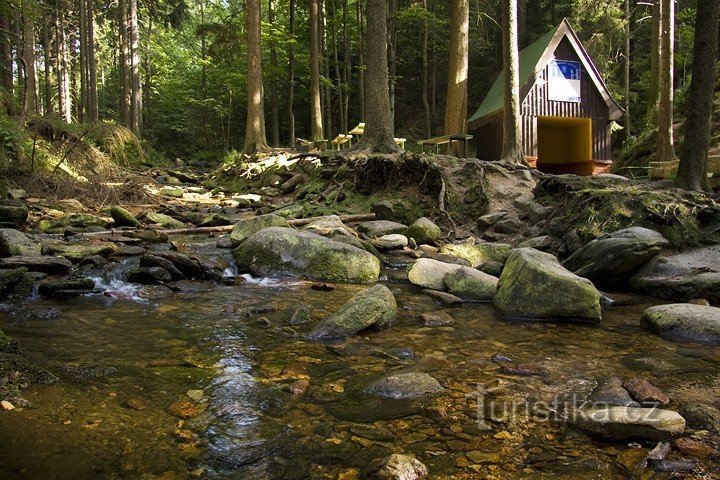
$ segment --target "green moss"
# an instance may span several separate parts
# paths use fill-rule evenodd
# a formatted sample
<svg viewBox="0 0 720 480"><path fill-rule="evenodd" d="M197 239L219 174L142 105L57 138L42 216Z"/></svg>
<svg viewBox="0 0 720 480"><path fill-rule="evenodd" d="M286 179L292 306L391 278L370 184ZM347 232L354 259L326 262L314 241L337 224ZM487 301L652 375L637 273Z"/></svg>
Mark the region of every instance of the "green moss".
<svg viewBox="0 0 720 480"><path fill-rule="evenodd" d="M7 350L10 344L10 339L1 329L0 332L0 352L3 352Z"/></svg>

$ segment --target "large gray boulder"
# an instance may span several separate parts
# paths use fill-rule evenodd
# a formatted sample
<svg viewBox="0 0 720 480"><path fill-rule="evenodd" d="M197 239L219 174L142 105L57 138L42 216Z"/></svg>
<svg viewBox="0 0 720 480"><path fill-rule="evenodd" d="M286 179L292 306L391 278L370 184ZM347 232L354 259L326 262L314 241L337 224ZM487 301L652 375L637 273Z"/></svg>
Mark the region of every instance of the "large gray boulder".
<svg viewBox="0 0 720 480"><path fill-rule="evenodd" d="M404 400L431 397L436 395L443 391L443 388L436 379L426 373L416 372L406 372L404 373L392 374L369 385L366 389L367 392L376 396L398 400Z"/></svg>
<svg viewBox="0 0 720 480"><path fill-rule="evenodd" d="M649 326L653 331L670 340L696 342L716 345L720 345L720 308L691 304L670 304L651 307L643 313L642 322Z"/></svg>
<svg viewBox="0 0 720 480"><path fill-rule="evenodd" d="M641 293L664 299L683 302L695 298L704 298L713 303L720 303L720 244L672 255L657 257L646 264L631 280L630 284L633 289Z"/></svg>
<svg viewBox="0 0 720 480"><path fill-rule="evenodd" d="M444 280L446 275L460 269L462 265L447 263L427 258L420 258L412 266L408 274L408 280L412 283L419 286L435 290L444 291L446 288Z"/></svg>
<svg viewBox="0 0 720 480"><path fill-rule="evenodd" d="M668 247L669 243L660 233L641 227L632 227L607 234L590 242L574 252L563 264L568 269L581 276L596 282L609 283L625 279L637 271L640 267L659 253L662 249Z"/></svg>
<svg viewBox="0 0 720 480"><path fill-rule="evenodd" d="M306 278L304 279L347 283L371 283L377 281L380 271L380 261L372 254L362 249L321 236L310 232L281 227L271 227L260 231L250 236L233 252L239 269L260 276Z"/></svg>
<svg viewBox="0 0 720 480"><path fill-rule="evenodd" d="M41 244L24 233L14 229L8 229L4 228L0 230L0 257L5 257L21 255L26 256L34 256L41 255Z"/></svg>
<svg viewBox="0 0 720 480"><path fill-rule="evenodd" d="M453 255L468 260L472 267L478 267L486 263L492 262L494 263L505 264L512 249L511 245L498 243L463 243L459 244L449 244L445 245L440 249L439 253Z"/></svg>
<svg viewBox="0 0 720 480"><path fill-rule="evenodd" d="M460 267L460 268L446 275L443 280L448 292L464 300L483 302L491 302L497 290L498 278L475 269L467 267Z"/></svg>
<svg viewBox="0 0 720 480"><path fill-rule="evenodd" d="M684 432L685 426L685 421L681 415L676 412L662 409L619 406L609 406L580 409L574 412L574 420L576 425L583 430L613 440L619 440L636 438L657 441L667 440L673 436Z"/></svg>
<svg viewBox="0 0 720 480"><path fill-rule="evenodd" d="M601 320L600 294L590 281L574 274L563 267L553 255L528 248L520 248L512 252L499 279L497 292L494 298L494 306L505 318L539 320L576 320L597 323Z"/></svg>
<svg viewBox="0 0 720 480"><path fill-rule="evenodd" d="M407 238L411 238L415 240L416 244L424 244L437 242L440 238L442 233L440 228L436 224L426 217L421 217L406 229L403 233Z"/></svg>
<svg viewBox="0 0 720 480"><path fill-rule="evenodd" d="M332 314L314 328L309 337L316 339L331 339L342 338L357 333L370 327L381 328L386 327L395 319L397 312L397 305L393 294L386 286L377 284L355 295L336 312Z"/></svg>
<svg viewBox="0 0 720 480"><path fill-rule="evenodd" d="M231 233L230 238L233 246L238 246L250 236L266 228L273 227L290 227L286 219L278 215L272 214L267 214L240 220L236 223Z"/></svg>
<svg viewBox="0 0 720 480"><path fill-rule="evenodd" d="M402 234L407 228L407 226L396 222L385 220L375 220L373 221L363 222L358 227L358 231L365 234L370 238L374 238L392 234Z"/></svg>

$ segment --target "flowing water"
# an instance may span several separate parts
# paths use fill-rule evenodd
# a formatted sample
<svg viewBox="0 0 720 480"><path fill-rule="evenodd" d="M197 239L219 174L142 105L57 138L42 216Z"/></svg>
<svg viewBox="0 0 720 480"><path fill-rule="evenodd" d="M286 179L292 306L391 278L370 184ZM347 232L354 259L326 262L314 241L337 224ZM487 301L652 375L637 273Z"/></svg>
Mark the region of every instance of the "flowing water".
<svg viewBox="0 0 720 480"><path fill-rule="evenodd" d="M593 388L595 378L606 375L648 378L676 400L713 402L717 394L720 354L718 348L668 342L646 331L638 322L642 311L654 301L640 298L631 305L606 309L602 326L504 322L487 305L471 304L446 310L455 320L450 326L427 327L417 318L420 313L439 309L430 299L402 280L401 270L388 270L384 281L395 294L399 308L397 323L384 331L366 332L340 343L326 344L304 339L314 322L340 307L362 286L338 285L334 291L315 291L309 282L244 278L229 283L181 282L173 292L163 287L134 288L105 277L101 283L119 296L95 295L62 302L38 300L0 312L0 327L24 347L26 359L58 375L61 380L52 385L33 385L23 393L34 406L0 414L0 478L34 479L181 478L242 479L362 478L378 459L394 452L412 453L430 468L433 478L616 478L615 457L625 444L604 444L557 422L543 421L542 414L560 418L564 400L581 399ZM380 401L363 393L366 384L392 371L424 371L437 378L446 390L438 397L420 402ZM546 375L522 376L500 373L495 354L546 370ZM516 413L488 422L478 418L478 394L482 405L503 405ZM305 305L312 319L305 323L291 322L292 312ZM302 378L310 383L305 395L293 395L287 387ZM222 255L206 243L191 248L222 260ZM717 465L705 461L703 469L717 469Z"/></svg>

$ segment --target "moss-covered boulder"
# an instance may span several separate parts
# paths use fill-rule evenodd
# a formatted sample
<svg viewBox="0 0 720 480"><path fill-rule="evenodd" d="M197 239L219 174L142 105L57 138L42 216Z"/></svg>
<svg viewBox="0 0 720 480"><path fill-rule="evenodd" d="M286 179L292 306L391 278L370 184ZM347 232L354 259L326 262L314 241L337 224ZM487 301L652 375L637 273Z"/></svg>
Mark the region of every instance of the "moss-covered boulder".
<svg viewBox="0 0 720 480"><path fill-rule="evenodd" d="M720 345L720 308L691 304L670 304L650 307L643 313L642 322L650 327L653 331L670 340L702 343Z"/></svg>
<svg viewBox="0 0 720 480"><path fill-rule="evenodd" d="M380 269L380 261L373 255L366 251L350 245L332 240L314 233L282 227L270 227L251 235L233 252L239 268L258 276L284 277L282 276L346 283L370 283L378 280Z"/></svg>
<svg viewBox="0 0 720 480"><path fill-rule="evenodd" d="M10 269L25 268L31 272L38 272L45 273L49 275L64 275L70 272L73 266L71 262L65 258L45 255L35 255L31 256L15 256L0 259L0 269Z"/></svg>
<svg viewBox="0 0 720 480"><path fill-rule="evenodd" d="M472 267L478 267L488 263L495 263L504 264L510 254L512 248L509 244L493 243L471 243L468 242L460 244L447 244L440 248L440 253L453 255L468 260Z"/></svg>
<svg viewBox="0 0 720 480"><path fill-rule="evenodd" d="M117 247L114 243L108 242L100 242L89 244L70 244L59 242L55 242L44 245L43 250L43 254L50 255L61 256L73 262L77 263L88 257L96 255L105 256L110 255L116 251Z"/></svg>
<svg viewBox="0 0 720 480"><path fill-rule="evenodd" d="M278 215L272 214L267 214L240 220L235 225L230 236L233 246L237 246L239 245L252 235L266 228L273 227L290 227L286 219Z"/></svg>
<svg viewBox="0 0 720 480"><path fill-rule="evenodd" d="M498 289L493 302L495 307L504 318L552 321L581 321L599 323L601 318L600 294L590 281L574 274L563 267L553 255L528 248L515 249L510 255L498 283Z"/></svg>
<svg viewBox="0 0 720 480"><path fill-rule="evenodd" d="M426 217L421 217L406 229L403 233L406 237L414 239L417 244L425 244L434 243L440 240L442 234L441 230L436 224Z"/></svg>
<svg viewBox="0 0 720 480"><path fill-rule="evenodd" d="M422 287L440 291L444 291L446 287L444 280L447 275L458 270L463 267L462 265L447 263L432 259L426 258L420 258L413 265L408 273L408 280L414 284Z"/></svg>
<svg viewBox="0 0 720 480"><path fill-rule="evenodd" d="M342 338L354 334L371 327L378 328L383 328L390 324L395 318L397 313L397 304L391 291L385 285L376 285L362 291L354 296L337 311L329 316L313 329L309 337L316 339L329 339Z"/></svg>
<svg viewBox="0 0 720 480"><path fill-rule="evenodd" d="M170 186L166 186L168 187L164 187L159 191L162 195L174 198L183 198L184 194L184 190L179 187Z"/></svg>
<svg viewBox="0 0 720 480"><path fill-rule="evenodd" d="M643 227L631 227L605 235L588 243L577 250L563 262L564 266L575 273L596 282L609 283L625 279L636 272L641 266L669 246L669 242L659 233Z"/></svg>
<svg viewBox="0 0 720 480"><path fill-rule="evenodd" d="M74 213L66 216L61 220L65 226L79 228L98 227L107 228L109 224L108 220L102 217L96 215L80 213Z"/></svg>
<svg viewBox="0 0 720 480"><path fill-rule="evenodd" d="M89 278L77 278L79 279L56 280L46 280L38 285L38 292L41 296L59 299L65 299L75 297L84 294L93 292L95 287L95 281Z"/></svg>
<svg viewBox="0 0 720 480"><path fill-rule="evenodd" d="M120 206L113 206L109 209L109 213L113 219L115 227L138 227L140 223L135 216L132 215L129 211L124 208Z"/></svg>
<svg viewBox="0 0 720 480"><path fill-rule="evenodd" d="M199 224L202 227L213 227L231 225L232 221L227 217L223 215L216 213L212 213L202 218Z"/></svg>
<svg viewBox="0 0 720 480"><path fill-rule="evenodd" d="M14 229L0 229L0 257L19 256L19 255L30 256L41 255L41 244L24 233Z"/></svg>
<svg viewBox="0 0 720 480"><path fill-rule="evenodd" d="M163 243L168 241L168 237L167 233L153 229L144 229L125 233L128 237L137 239L141 240L141 242L149 244Z"/></svg>
<svg viewBox="0 0 720 480"><path fill-rule="evenodd" d="M28 272L27 268L22 267L10 270L0 270L0 300L7 300L15 302L23 300L29 297L32 293L34 282L34 278Z"/></svg>
<svg viewBox="0 0 720 480"><path fill-rule="evenodd" d="M460 267L460 268L446 275L443 280L448 292L464 300L480 302L491 302L497 290L498 278L475 269L467 267Z"/></svg>
<svg viewBox="0 0 720 480"><path fill-rule="evenodd" d="M27 220L28 216L28 207L21 203L10 201L0 201L0 227L7 228L19 228L23 226Z"/></svg>
<svg viewBox="0 0 720 480"><path fill-rule="evenodd" d="M154 212L150 212L146 214L147 220L152 223L160 225L164 228L171 229L175 229L184 228L186 225L182 222L168 215L160 213Z"/></svg>

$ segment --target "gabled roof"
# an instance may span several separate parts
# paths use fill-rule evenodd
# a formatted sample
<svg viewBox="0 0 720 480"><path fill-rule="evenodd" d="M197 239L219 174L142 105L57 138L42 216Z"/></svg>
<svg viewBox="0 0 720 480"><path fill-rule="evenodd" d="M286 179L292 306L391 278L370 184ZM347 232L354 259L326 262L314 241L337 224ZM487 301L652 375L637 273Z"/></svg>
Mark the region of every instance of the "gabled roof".
<svg viewBox="0 0 720 480"><path fill-rule="evenodd" d="M521 51L519 56L520 72L520 90L526 94L530 90L527 84L535 81L535 76L544 69L558 47L563 38L567 38L575 50L581 61L584 71L588 74L608 106L611 120L617 120L623 115L624 111L612 97L609 90L587 52L566 18L559 25ZM491 88L478 109L468 120L468 126L472 127L474 123L478 126L487 123L482 120L489 116L499 115L502 111L504 106L504 75L502 71L497 77Z"/></svg>

